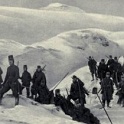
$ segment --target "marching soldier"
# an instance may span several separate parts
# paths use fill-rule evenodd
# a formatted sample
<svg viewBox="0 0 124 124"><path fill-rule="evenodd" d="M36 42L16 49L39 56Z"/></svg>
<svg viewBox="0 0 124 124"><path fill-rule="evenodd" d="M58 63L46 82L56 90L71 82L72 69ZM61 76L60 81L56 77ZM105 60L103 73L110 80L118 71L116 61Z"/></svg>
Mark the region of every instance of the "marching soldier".
<svg viewBox="0 0 124 124"><path fill-rule="evenodd" d="M107 100L107 107L112 108L110 106L110 102L112 99L114 90L113 86L113 82L110 78L110 72L108 72L107 71L106 76L102 81L101 84L101 88L102 92L101 90L102 96L103 107L105 107L105 103Z"/></svg>
<svg viewBox="0 0 124 124"><path fill-rule="evenodd" d="M100 79L101 80L105 78L107 70L107 64L106 66L105 61L106 60L102 59L98 67L98 76Z"/></svg>
<svg viewBox="0 0 124 124"><path fill-rule="evenodd" d="M123 108L124 106L124 75L121 76L121 81L119 85L119 89L118 92L119 98L117 103L121 105L121 103Z"/></svg>
<svg viewBox="0 0 124 124"><path fill-rule="evenodd" d="M114 57L114 62L111 66L111 67L113 71L112 74L113 72L113 81L115 84L116 88L118 88L118 82L120 82L122 73L122 69L121 65L118 61L117 57Z"/></svg>
<svg viewBox="0 0 124 124"><path fill-rule="evenodd" d="M97 63L90 55L89 58L88 64L92 77L92 82L94 79L94 74L96 79L97 79Z"/></svg>
<svg viewBox="0 0 124 124"><path fill-rule="evenodd" d="M27 94L27 98L29 98L30 94L30 85L31 79L31 75L28 71L27 68L28 70L27 65L24 65L23 68L24 71L21 78L22 82L21 92L22 94L23 89L26 88Z"/></svg>
<svg viewBox="0 0 124 124"><path fill-rule="evenodd" d="M32 97L31 95L32 99L35 95L35 99L36 99L38 94L39 94L39 89L42 84L45 86L46 86L46 77L44 73L43 74L41 66L37 66L37 69L33 76L33 84L31 88ZM40 93L41 93L41 92L40 91Z"/></svg>
<svg viewBox="0 0 124 124"><path fill-rule="evenodd" d="M14 60L13 55L9 55L11 56L8 56L9 65L10 65L7 69L7 71L3 86L1 90L0 91L0 104L2 99L2 98L5 93L11 89L13 94L15 98L15 105L18 105L19 103L19 92L18 94L19 88L19 81L18 83L19 75L19 68L15 65L14 64Z"/></svg>

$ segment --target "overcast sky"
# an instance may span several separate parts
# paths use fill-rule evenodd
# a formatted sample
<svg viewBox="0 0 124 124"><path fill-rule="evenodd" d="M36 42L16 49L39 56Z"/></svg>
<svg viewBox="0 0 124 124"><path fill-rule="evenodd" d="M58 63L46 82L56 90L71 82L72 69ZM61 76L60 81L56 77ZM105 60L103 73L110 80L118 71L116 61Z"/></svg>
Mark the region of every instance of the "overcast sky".
<svg viewBox="0 0 124 124"><path fill-rule="evenodd" d="M87 12L95 13L99 13L113 15L120 16L124 16L124 0L0 0L0 5L3 6L3 5L6 6L15 6L19 7L34 8L38 9L38 8L46 6L51 3L57 2L66 4L76 6L86 11Z"/></svg>

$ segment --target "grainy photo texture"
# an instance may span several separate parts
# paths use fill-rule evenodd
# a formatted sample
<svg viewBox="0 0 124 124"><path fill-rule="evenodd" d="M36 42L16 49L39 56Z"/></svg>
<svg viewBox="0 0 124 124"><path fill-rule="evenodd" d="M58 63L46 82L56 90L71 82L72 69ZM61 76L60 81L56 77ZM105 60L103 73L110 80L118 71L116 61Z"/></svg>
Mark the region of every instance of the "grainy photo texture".
<svg viewBox="0 0 124 124"><path fill-rule="evenodd" d="M124 48L124 0L0 0L0 124L124 124Z"/></svg>

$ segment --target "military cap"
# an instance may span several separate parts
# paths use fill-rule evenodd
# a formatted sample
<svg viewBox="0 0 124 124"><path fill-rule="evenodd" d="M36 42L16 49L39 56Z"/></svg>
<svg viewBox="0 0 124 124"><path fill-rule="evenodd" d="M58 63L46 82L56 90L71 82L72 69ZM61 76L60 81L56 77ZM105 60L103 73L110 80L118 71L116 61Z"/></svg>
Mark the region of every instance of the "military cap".
<svg viewBox="0 0 124 124"><path fill-rule="evenodd" d="M72 78L73 79L77 78L74 74Z"/></svg>
<svg viewBox="0 0 124 124"><path fill-rule="evenodd" d="M105 62L105 59L101 59L101 62Z"/></svg>
<svg viewBox="0 0 124 124"><path fill-rule="evenodd" d="M112 55L109 55L110 58L112 58Z"/></svg>
<svg viewBox="0 0 124 124"><path fill-rule="evenodd" d="M60 89L56 89L55 92L56 93L60 93Z"/></svg>
<svg viewBox="0 0 124 124"><path fill-rule="evenodd" d="M110 72L106 72L106 75L110 75Z"/></svg>
<svg viewBox="0 0 124 124"><path fill-rule="evenodd" d="M38 64L37 68L41 68L40 64L39 66Z"/></svg>
<svg viewBox="0 0 124 124"><path fill-rule="evenodd" d="M27 68L27 65L22 66L25 68Z"/></svg>
<svg viewBox="0 0 124 124"><path fill-rule="evenodd" d="M90 59L93 57L89 56L89 60Z"/></svg>
<svg viewBox="0 0 124 124"><path fill-rule="evenodd" d="M114 57L114 60L118 60L117 57Z"/></svg>
<svg viewBox="0 0 124 124"><path fill-rule="evenodd" d="M9 55L8 58L8 60L14 60L13 55Z"/></svg>

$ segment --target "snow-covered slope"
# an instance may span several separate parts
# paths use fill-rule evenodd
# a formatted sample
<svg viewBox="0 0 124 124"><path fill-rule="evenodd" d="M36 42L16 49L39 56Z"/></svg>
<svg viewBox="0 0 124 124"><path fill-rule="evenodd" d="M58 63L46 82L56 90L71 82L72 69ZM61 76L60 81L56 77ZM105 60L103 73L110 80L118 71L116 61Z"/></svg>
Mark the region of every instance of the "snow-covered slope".
<svg viewBox="0 0 124 124"><path fill-rule="evenodd" d="M120 17L109 16L94 14L76 12L69 12L71 11L70 7L71 8L75 9L73 11L77 10L78 8L73 7L66 5L65 6L70 9L67 12L65 8L60 11L40 10L28 9L13 7L0 7L0 38L3 39L9 39L25 44L30 44L41 41L41 40L45 40L57 35L63 32L77 29L92 28L98 28L111 31L124 31L124 18Z"/></svg>
<svg viewBox="0 0 124 124"><path fill-rule="evenodd" d="M89 97L86 97L87 101L86 107L87 105L88 109L89 107L91 111L95 115L100 119L101 124L108 124L110 123L103 109L99 109L101 108L101 105L96 95L93 95L92 92L93 87L97 87L99 91L100 87L99 80L97 81L91 82L91 77L90 72L88 66L86 66L84 67L79 69L70 75L66 77L56 89L60 89L61 90L61 94L65 96L67 96L67 92L66 90L67 88L69 94L70 87L72 83L72 76L75 75L81 79L84 83L86 88L90 93ZM117 102L118 98L115 94L111 103L111 105L112 109L111 107L110 109L106 108L109 115L113 123L118 124L122 124L124 123L123 116L124 112L121 106L117 105ZM115 93L117 92L115 89ZM99 94L100 96L101 98L101 94ZM54 88L53 86L52 90Z"/></svg>
<svg viewBox="0 0 124 124"><path fill-rule="evenodd" d="M105 55L113 54L111 55L115 56L119 56L123 54L123 49L121 49L119 45L110 40L100 33L97 32L89 29L90 30L77 30L64 33L57 35L57 36L43 42L39 42L31 45L30 46L32 49L27 52L16 57L16 61L20 61L20 65L19 66L21 70L23 65L24 64L28 64L29 68L29 70L32 74L35 70L37 65L41 65L42 67L47 64L45 73L46 73L48 81L48 86L50 87L52 86L61 79L68 72L72 73L74 71L79 68L84 66L87 65L87 57L90 55L94 56L99 62L101 58L105 58ZM57 72L59 68L61 71Z"/></svg>
<svg viewBox="0 0 124 124"><path fill-rule="evenodd" d="M79 122L73 121L72 122L71 117L64 115L64 113L60 110L61 111L57 111L55 106L53 105L41 105L31 100L24 97L25 96L20 96L20 103L18 106L14 107L14 98L10 95L5 95L2 102L2 106L0 106L0 123L3 124L21 124L19 123L26 124L42 124L40 123L47 124L51 124L51 122L54 122L56 124L79 124ZM91 76L88 68L87 66L82 68L81 68L76 71L72 74L66 77L62 82L57 88L60 88L62 94L67 95L66 90L67 87L68 91L72 82L71 80L72 75L76 75L77 76L85 83L85 87L90 91L90 94L88 98L87 96L87 107L90 108L91 112L100 119L101 123L102 124L109 124L109 123L108 119L103 110L104 109L98 109L101 107L100 103L96 97L96 96L91 93L93 87L95 86L99 88L99 81L97 82L91 82ZM112 108L107 110L111 119L112 119L113 123L119 124L123 124L124 123L123 118L124 111L122 109L122 107L121 107L116 104L117 100L117 96L114 96L114 98L111 104ZM53 119L54 117L54 121Z"/></svg>
<svg viewBox="0 0 124 124"><path fill-rule="evenodd" d="M54 122L54 124L78 124L78 122L72 121L70 117L65 115L64 114L62 111L57 111L55 106L53 105L41 105L31 100L24 98L26 97L20 96L20 105L14 107L14 98L10 95L6 95L4 99L3 98L2 106L0 106L0 124L42 124L51 124L51 122ZM54 121L53 119L54 117Z"/></svg>

